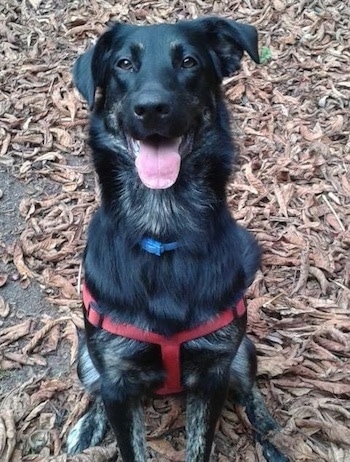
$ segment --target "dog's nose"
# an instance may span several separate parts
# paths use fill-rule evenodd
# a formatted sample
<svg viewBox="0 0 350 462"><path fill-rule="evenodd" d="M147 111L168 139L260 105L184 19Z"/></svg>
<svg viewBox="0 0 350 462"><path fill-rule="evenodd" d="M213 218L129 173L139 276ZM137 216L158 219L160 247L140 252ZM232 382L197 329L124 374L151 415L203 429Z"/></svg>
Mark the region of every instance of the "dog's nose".
<svg viewBox="0 0 350 462"><path fill-rule="evenodd" d="M142 95L134 105L134 113L136 117L142 120L151 119L161 119L165 118L170 115L171 109L170 103L163 98L159 96L151 95Z"/></svg>

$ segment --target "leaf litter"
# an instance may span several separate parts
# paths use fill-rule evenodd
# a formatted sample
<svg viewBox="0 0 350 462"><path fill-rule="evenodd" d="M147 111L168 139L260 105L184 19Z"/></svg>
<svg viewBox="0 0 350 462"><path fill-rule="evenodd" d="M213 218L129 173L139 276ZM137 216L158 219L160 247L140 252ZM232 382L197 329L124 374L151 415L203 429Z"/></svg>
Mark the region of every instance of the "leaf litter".
<svg viewBox="0 0 350 462"><path fill-rule="evenodd" d="M325 461L344 462L350 459L350 286L350 129L349 118L350 84L350 6L348 2L332 0L273 1L235 0L212 2L202 0L169 2L162 0L134 1L76 0L69 2L10 0L0 5L0 26L2 63L0 73L0 167L13 181L30 186L32 193L21 198L18 210L23 222L20 235L0 236L0 258L9 270L0 271L0 288L16 283L24 290L36 282L54 311L24 316L2 295L0 299L0 373L3 380L11 373L13 387L0 392L0 460L5 462L26 461L108 461L116 451L112 436L108 436L103 446L89 449L81 455L71 457L65 453L65 439L70 428L87 407L89 398L81 389L74 368L69 373L53 377L48 374L47 359L58 354L62 346L70 352L67 361L73 363L77 354L78 332L82 327L79 287L80 264L85 242L86 227L97 204L99 195L86 145L87 109L72 84L70 70L77 55L91 45L110 21L130 21L138 23L155 23L215 14L253 24L259 29L263 65L257 66L245 59L240 74L224 81L224 89L233 117L232 127L241 153L240 167L228 188L228 199L234 216L257 236L264 250L262 267L247 295L249 308L249 334L256 344L259 358L259 384L271 411L283 426L283 431L273 436L277 446L283 448L292 461ZM181 461L185 455L184 412L177 399L151 400L145 408L149 450L154 461ZM215 441L213 461L264 461L260 447L253 442L243 409L235 409L229 401L224 410ZM21 368L32 368L32 378L23 382L15 378ZM1 184L0 207L5 216L3 188Z"/></svg>

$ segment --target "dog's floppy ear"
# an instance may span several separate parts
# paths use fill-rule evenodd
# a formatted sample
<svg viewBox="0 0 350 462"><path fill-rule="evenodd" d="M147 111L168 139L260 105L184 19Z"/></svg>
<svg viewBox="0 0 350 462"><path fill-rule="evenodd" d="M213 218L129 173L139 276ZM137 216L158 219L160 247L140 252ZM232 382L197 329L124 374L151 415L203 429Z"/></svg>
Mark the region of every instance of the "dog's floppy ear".
<svg viewBox="0 0 350 462"><path fill-rule="evenodd" d="M107 63L110 49L110 39L111 31L106 31L98 41L95 46L79 56L73 67L73 80L76 87L88 103L90 110L93 110L95 99L95 94L97 87L102 86L105 79Z"/></svg>
<svg viewBox="0 0 350 462"><path fill-rule="evenodd" d="M79 91L89 104L89 108L92 109L94 105L96 86L92 73L92 62L94 54L95 47L93 47L79 57L75 63L73 69L73 79L75 85Z"/></svg>
<svg viewBox="0 0 350 462"><path fill-rule="evenodd" d="M235 21L212 17L199 20L208 38L209 44L215 56L215 64L220 72L220 77L227 77L239 69L242 56L244 51L257 63L259 63L258 42L258 35L255 27L247 24L239 23Z"/></svg>

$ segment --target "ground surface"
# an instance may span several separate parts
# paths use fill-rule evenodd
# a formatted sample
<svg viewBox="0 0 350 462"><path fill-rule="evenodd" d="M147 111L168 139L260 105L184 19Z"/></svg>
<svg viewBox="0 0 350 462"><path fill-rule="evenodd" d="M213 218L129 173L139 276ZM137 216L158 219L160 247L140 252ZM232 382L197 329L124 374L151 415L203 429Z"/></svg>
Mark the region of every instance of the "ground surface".
<svg viewBox="0 0 350 462"><path fill-rule="evenodd" d="M259 350L259 382L272 413L285 427L281 441L293 461L326 461L345 462L350 460L350 263L349 254L350 176L349 111L350 87L350 7L348 1L230 0L221 2L191 1L71 1L9 0L0 4L0 82L0 328L0 461L106 461L115 448L107 438L106 449L96 448L74 459L64 455L67 430L88 404L71 366L77 351L78 328L82 326L79 289L79 268L87 223L96 204L97 191L87 150L84 146L87 117L86 108L72 87L70 69L77 54L88 47L110 19L143 23L217 14L254 24L259 30L264 63L259 67L245 59L240 74L225 82L225 90L234 118L233 130L241 150L241 167L228 191L234 216L253 231L265 249L262 268L249 292L249 331ZM151 461L182 461L184 443L183 414L176 400L156 400L146 409ZM234 410L228 402L218 430L213 461L264 461L259 448L254 445L240 409Z"/></svg>

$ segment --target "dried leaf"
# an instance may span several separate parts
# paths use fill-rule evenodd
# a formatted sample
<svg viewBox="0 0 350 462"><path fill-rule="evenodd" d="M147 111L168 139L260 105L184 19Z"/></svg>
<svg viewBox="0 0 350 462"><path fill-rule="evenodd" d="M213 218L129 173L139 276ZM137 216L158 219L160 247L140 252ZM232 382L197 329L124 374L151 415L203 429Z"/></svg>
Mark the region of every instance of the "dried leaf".
<svg viewBox="0 0 350 462"><path fill-rule="evenodd" d="M30 332L31 324L31 320L29 319L21 323L11 327L3 329L0 332L0 345L7 345L11 343L15 342L19 339L25 336Z"/></svg>
<svg viewBox="0 0 350 462"><path fill-rule="evenodd" d="M77 358L79 346L79 339L76 325L72 322L71 321L67 323L63 336L71 345L70 356L70 364L73 365Z"/></svg>
<svg viewBox="0 0 350 462"><path fill-rule="evenodd" d="M276 11L281 12L285 10L286 8L286 6L284 2L280 0L273 0L273 6Z"/></svg>
<svg viewBox="0 0 350 462"><path fill-rule="evenodd" d="M10 306L0 295L0 317L6 318L10 313Z"/></svg>
<svg viewBox="0 0 350 462"><path fill-rule="evenodd" d="M307 245L306 248L302 249L301 256L300 270L300 274L298 282L296 286L291 293L291 295L293 295L297 293L303 288L304 288L307 282L309 274L309 270L310 266L309 261L309 255L310 251L309 249L309 245Z"/></svg>
<svg viewBox="0 0 350 462"><path fill-rule="evenodd" d="M66 382L56 379L49 380L51 381L42 382L38 391L32 394L31 399L32 404L36 405L36 408L39 403L43 404L47 402L53 396L58 393L60 393L70 388L71 387L70 383ZM36 416L37 413L33 411ZM27 420L31 420L28 417Z"/></svg>
<svg viewBox="0 0 350 462"><path fill-rule="evenodd" d="M345 383L333 383L328 381L314 380L310 380L304 379L303 382L293 383L293 387L307 387L310 389L318 389L322 391L326 391L334 395L338 395L340 396L344 395L349 396L350 394L350 385ZM280 385L291 386L291 383L285 380L279 379L275 379L275 383Z"/></svg>
<svg viewBox="0 0 350 462"><path fill-rule="evenodd" d="M323 134L322 130L318 122L316 124L313 130L312 131L307 128L306 126L302 126L300 127L300 131L305 140L309 141L313 141L318 140L322 138Z"/></svg>
<svg viewBox="0 0 350 462"><path fill-rule="evenodd" d="M69 299L72 298L78 298L77 291L73 285L63 276L59 274L56 274L48 269L43 272L44 279L46 283L54 287L60 288L64 297Z"/></svg>
<svg viewBox="0 0 350 462"><path fill-rule="evenodd" d="M36 332L30 342L24 347L23 346L22 352L23 354L27 354L35 348L46 336L56 325L68 319L66 318L58 318L60 319L48 320L43 327L40 330Z"/></svg>
<svg viewBox="0 0 350 462"><path fill-rule="evenodd" d="M293 184L282 185L280 186L276 184L274 186L274 192L281 210L282 214L286 217L288 217L288 210L289 204L291 200L294 195L295 188Z"/></svg>
<svg viewBox="0 0 350 462"><path fill-rule="evenodd" d="M152 441L148 441L148 446L150 447L160 455L164 461L168 460L172 462L183 462L185 455L184 456L184 451L178 451L174 449L168 441L164 440L150 440Z"/></svg>
<svg viewBox="0 0 350 462"><path fill-rule="evenodd" d="M6 284L8 277L8 275L6 274L0 274L0 287L2 287Z"/></svg>
<svg viewBox="0 0 350 462"><path fill-rule="evenodd" d="M270 358L272 357L267 358L263 357L259 357L259 361L258 374L261 375L266 375L270 377L275 377L286 373L291 371L294 367L303 360L300 358L290 358L288 359L283 356L278 356Z"/></svg>
<svg viewBox="0 0 350 462"><path fill-rule="evenodd" d="M6 433L6 429L5 424L0 414L0 458L4 454L7 440Z"/></svg>
<svg viewBox="0 0 350 462"><path fill-rule="evenodd" d="M254 189L256 194L260 194L265 195L267 194L267 190L262 181L255 176L252 171L252 166L250 162L246 167L245 172L245 174L249 183Z"/></svg>
<svg viewBox="0 0 350 462"><path fill-rule="evenodd" d="M62 429L60 435L61 438L65 435L70 427L77 422L78 418L84 414L87 410L90 402L89 396L85 392L84 394L80 393L80 394L74 405L74 407L71 412Z"/></svg>
<svg viewBox="0 0 350 462"><path fill-rule="evenodd" d="M38 9L42 1L43 0L28 0L30 4L31 4L34 9Z"/></svg>
<svg viewBox="0 0 350 462"><path fill-rule="evenodd" d="M39 355L31 355L31 358L26 355L17 353L7 352L6 352L4 356L11 361L16 362L20 365L29 365L33 366L35 365L44 366L48 365L45 359Z"/></svg>
<svg viewBox="0 0 350 462"><path fill-rule="evenodd" d="M107 462L113 459L116 455L116 448L114 443L106 447L98 447L90 448L86 450L81 454L70 457L66 460L69 462Z"/></svg>
<svg viewBox="0 0 350 462"><path fill-rule="evenodd" d="M24 258L22 249L18 240L15 244L13 257L13 261L18 271L21 276L26 277L32 278L34 275L32 271L28 268L24 262Z"/></svg>
<svg viewBox="0 0 350 462"><path fill-rule="evenodd" d="M182 410L180 405L178 404L180 403L174 403L174 404L166 414L161 417L163 417L159 426L155 429L147 434L148 439L158 438L168 431L179 416Z"/></svg>
<svg viewBox="0 0 350 462"><path fill-rule="evenodd" d="M12 455L14 451L16 442L16 433L14 417L12 411L1 411L0 418L0 436L1 440L0 447L0 452L1 462L10 462L12 459Z"/></svg>
<svg viewBox="0 0 350 462"><path fill-rule="evenodd" d="M68 131L62 129L57 127L54 127L50 128L50 131L56 135L58 143L64 147L67 148L71 147L73 143L72 144L72 139Z"/></svg>

